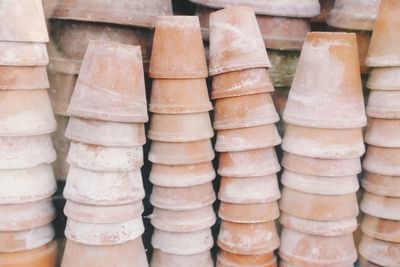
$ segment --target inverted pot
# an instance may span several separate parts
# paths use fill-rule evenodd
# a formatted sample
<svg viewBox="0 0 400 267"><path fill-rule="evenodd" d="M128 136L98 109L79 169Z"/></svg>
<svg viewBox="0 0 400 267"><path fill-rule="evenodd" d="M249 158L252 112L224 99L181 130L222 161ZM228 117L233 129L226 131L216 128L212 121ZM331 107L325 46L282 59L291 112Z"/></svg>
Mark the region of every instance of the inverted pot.
<svg viewBox="0 0 400 267"><path fill-rule="evenodd" d="M400 109L398 106L398 101L400 101L400 91L390 91L374 90L370 92L367 105L366 110L368 117L374 118L389 119L400 119Z"/></svg>
<svg viewBox="0 0 400 267"><path fill-rule="evenodd" d="M48 75L49 73L50 90L48 90L54 113L58 115L64 116L68 116L67 110L74 90L78 75L74 74L70 74L58 72L56 72L49 70Z"/></svg>
<svg viewBox="0 0 400 267"><path fill-rule="evenodd" d="M179 255L166 253L158 249L154 249L151 261L151 267L196 267L200 266L205 267L214 267L214 263L210 252L206 251L201 253L190 255Z"/></svg>
<svg viewBox="0 0 400 267"><path fill-rule="evenodd" d="M365 213L369 215L384 219L393 220L400 220L400 199L393 197L387 197L375 195L368 192L365 192L363 196L362 200L360 204L360 209Z"/></svg>
<svg viewBox="0 0 400 267"><path fill-rule="evenodd" d="M376 90L385 90L390 91L394 90L395 91L399 90L400 86L400 68L396 67L380 67L378 68L373 68L370 73L367 84L366 85L369 89Z"/></svg>
<svg viewBox="0 0 400 267"><path fill-rule="evenodd" d="M362 232L370 237L389 242L400 243L400 222L395 220L391 220L383 219L368 215L366 215L363 219L361 226Z"/></svg>
<svg viewBox="0 0 400 267"><path fill-rule="evenodd" d="M391 176L381 175L369 172L366 172L363 178L362 183L363 188L368 192L378 195L382 196L395 197L400 197L400 193L398 189L400 185L400 176Z"/></svg>
<svg viewBox="0 0 400 267"><path fill-rule="evenodd" d="M239 267L243 266L250 267L272 267L277 266L277 259L273 251L265 254L257 255L245 255L235 254L222 250L217 254L217 267Z"/></svg>
<svg viewBox="0 0 400 267"><path fill-rule="evenodd" d="M400 162L400 149L396 148L381 147L369 145L367 151L366 156L363 162L364 169L370 172L383 175L392 176L400 176L400 167L397 162Z"/></svg>
<svg viewBox="0 0 400 267"><path fill-rule="evenodd" d="M399 243L389 242L384 241L372 238L364 233L359 246L359 253L366 259L371 262L379 265L380 266L396 266L400 265L400 247Z"/></svg>
<svg viewBox="0 0 400 267"><path fill-rule="evenodd" d="M30 66L26 67L10 66L0 66L0 90L35 90L42 89L50 87L47 74L46 68L43 66Z"/></svg>
<svg viewBox="0 0 400 267"><path fill-rule="evenodd" d="M385 147L395 147L400 148L400 140L397 139L400 134L400 120L392 119L379 119L369 118L369 120L365 136L365 142L371 145Z"/></svg>
<svg viewBox="0 0 400 267"><path fill-rule="evenodd" d="M46 66L49 62L49 58L47 52L46 43L19 42L8 42L0 41L0 66Z"/></svg>
<svg viewBox="0 0 400 267"><path fill-rule="evenodd" d="M279 210L277 201L270 202L257 204L237 204L225 202L221 201L218 213L219 217L225 221L228 221L236 223L259 223L271 221L276 220L279 216Z"/></svg>

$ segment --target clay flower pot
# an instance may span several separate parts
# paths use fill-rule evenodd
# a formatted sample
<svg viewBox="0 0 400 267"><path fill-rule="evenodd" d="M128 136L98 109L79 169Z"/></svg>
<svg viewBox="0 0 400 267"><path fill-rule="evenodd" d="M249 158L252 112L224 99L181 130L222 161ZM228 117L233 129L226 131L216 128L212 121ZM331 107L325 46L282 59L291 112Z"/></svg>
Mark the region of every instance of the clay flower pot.
<svg viewBox="0 0 400 267"><path fill-rule="evenodd" d="M67 110L74 90L78 75L74 74L70 74L48 70L48 75L49 73L50 90L48 90L54 113L58 115L64 116L68 116Z"/></svg>
<svg viewBox="0 0 400 267"><path fill-rule="evenodd" d="M211 205L215 202L216 198L214 190L211 182L197 186L177 188L153 186L153 190L150 197L150 201L153 206L158 208L163 209L178 211L185 211L202 208Z"/></svg>
<svg viewBox="0 0 400 267"><path fill-rule="evenodd" d="M386 90L390 91L392 90L397 91L400 87L400 68L394 67L381 67L379 68L374 68L371 70L367 84L367 88L374 90Z"/></svg>
<svg viewBox="0 0 400 267"><path fill-rule="evenodd" d="M286 152L313 158L332 159L344 159L360 157L364 154L365 150L363 139L362 128L344 129L328 129L304 127L288 124L286 127L282 143L282 149Z"/></svg>
<svg viewBox="0 0 400 267"><path fill-rule="evenodd" d="M57 126L57 130L51 134L52 139L57 156L57 160L53 162L54 175L57 180L61 180L65 181L68 174L69 166L67 162L67 158L70 145L71 142L65 136L65 131L67 127L69 121L69 117L60 116L56 116Z"/></svg>
<svg viewBox="0 0 400 267"><path fill-rule="evenodd" d="M275 125L273 124L244 128L225 130L221 130L217 132L217 137L215 146L215 150L219 152L224 152L241 151L257 149L266 148L278 145L281 143L281 138Z"/></svg>
<svg viewBox="0 0 400 267"><path fill-rule="evenodd" d="M276 88L281 87L291 87L295 74L300 55L300 51L284 51L272 50L268 49L268 53L272 66L268 71L270 77L273 84Z"/></svg>
<svg viewBox="0 0 400 267"><path fill-rule="evenodd" d="M281 236L281 245L279 252L280 257L286 262L295 266L305 266L309 267L314 266L352 266L357 259L357 252L354 243L352 234L348 234L344 235L327 237L325 236L311 235L283 228Z"/></svg>
<svg viewBox="0 0 400 267"><path fill-rule="evenodd" d="M325 221L340 221L355 218L358 214L358 205L356 193L335 196L311 194L301 192L284 187L282 191L282 195L279 203L281 211L282 211L294 216L306 219Z"/></svg>
<svg viewBox="0 0 400 267"><path fill-rule="evenodd" d="M382 91L374 90L369 94L368 103L366 108L366 112L368 117L385 119L400 119L400 109L398 106L398 101L400 101L400 91Z"/></svg>
<svg viewBox="0 0 400 267"><path fill-rule="evenodd" d="M283 158L281 162L282 166L286 169L291 171L308 175L320 176L333 177L339 177L355 175L361 172L361 162L359 158L339 159L321 159L306 157L290 153L284 152Z"/></svg>
<svg viewBox="0 0 400 267"><path fill-rule="evenodd" d="M214 129L218 130L222 130L239 128L243 128L275 123L275 122L279 121L279 116L276 111L270 94L266 93L261 94L256 94L229 98L217 99L215 103L214 124Z"/></svg>
<svg viewBox="0 0 400 267"><path fill-rule="evenodd" d="M235 177L249 177L266 175L270 175L276 173L280 171L280 165L277 158L275 150L273 147L261 149L236 152L229 152L221 153L219 157L219 161L218 174L222 176Z"/></svg>
<svg viewBox="0 0 400 267"><path fill-rule="evenodd" d="M151 261L151 266L154 267L196 267L200 266L205 267L214 267L214 263L210 252L208 251L197 254L189 255L178 255L166 253L161 251L162 250L154 249Z"/></svg>
<svg viewBox="0 0 400 267"><path fill-rule="evenodd" d="M198 17L192 16L159 16L156 21L152 52L149 73L151 78L184 79L205 78L208 76L207 66Z"/></svg>
<svg viewBox="0 0 400 267"><path fill-rule="evenodd" d="M400 162L400 149L396 148L391 148L374 146L370 145L367 150L366 156L364 160L363 165L364 169L370 172L383 175L392 176L400 176L400 167L397 162Z"/></svg>
<svg viewBox="0 0 400 267"><path fill-rule="evenodd" d="M366 215L363 219L362 225L361 225L363 233L371 237L384 241L391 242L400 243L400 221L382 219L372 216Z"/></svg>
<svg viewBox="0 0 400 267"><path fill-rule="evenodd" d="M19 67L7 66L0 66L0 90L35 90L42 89L50 87L47 74L46 68L43 66Z"/></svg>
<svg viewBox="0 0 400 267"><path fill-rule="evenodd" d="M226 221L221 221L221 227L217 242L219 247L225 251L236 254L249 255L257 255L269 253L279 247L279 238L274 221L270 222L251 224L244 224L234 223Z"/></svg>
<svg viewBox="0 0 400 267"><path fill-rule="evenodd" d="M143 165L143 146L125 147L107 147L74 142L71 142L70 149L68 155L67 161L71 166L94 171L115 172L126 172L140 169Z"/></svg>
<svg viewBox="0 0 400 267"><path fill-rule="evenodd" d="M307 35L300 58L296 73L285 109L283 115L285 122L296 125L308 127L341 129L346 128L356 128L365 126L367 122L364 109L364 104L361 81L356 38L355 34L343 33L314 32ZM315 73L320 73L316 79Z"/></svg>
<svg viewBox="0 0 400 267"><path fill-rule="evenodd" d="M365 192L362 200L360 205L360 209L365 213L372 216L384 219L392 220L396 220L400 221L400 198L391 197L387 197L375 195L368 192Z"/></svg>
<svg viewBox="0 0 400 267"><path fill-rule="evenodd" d="M167 114L176 114L197 113L210 111L213 107L209 99L207 85L205 79L154 79L152 83L151 96L149 111L156 113Z"/></svg>
<svg viewBox="0 0 400 267"><path fill-rule="evenodd" d="M119 122L124 122L143 123L148 121L143 68L140 47L111 42L101 41L91 41L88 46L71 100L68 110L69 115L90 119L95 119Z"/></svg>
<svg viewBox="0 0 400 267"><path fill-rule="evenodd" d="M88 266L107 267L111 265L117 267L129 266L133 264L138 267L148 267L147 259L144 247L141 238L137 238L137 239L116 245L96 246L78 243L67 239L61 266L64 267L84 267ZM125 255L122 258L121 255Z"/></svg>
<svg viewBox="0 0 400 267"><path fill-rule="evenodd" d="M362 238L361 242L359 246L359 250L360 254L370 262L378 264L382 266L396 266L400 265L400 243L387 242L372 238L365 234Z"/></svg>
<svg viewBox="0 0 400 267"><path fill-rule="evenodd" d="M200 141L183 143L172 143L160 142L156 141L152 142L149 154L149 162L165 165L188 165L208 162L213 160L215 155L210 140L204 140Z"/></svg>
<svg viewBox="0 0 400 267"><path fill-rule="evenodd" d="M279 217L279 210L278 206L277 201L270 202L258 204L239 204L229 203L221 201L218 214L221 219L232 222L239 223L258 223L272 221Z"/></svg>
<svg viewBox="0 0 400 267"><path fill-rule="evenodd" d="M371 145L377 146L388 147L396 147L400 148L400 141L398 137L400 136L400 120L392 119L379 119L369 118L369 120L365 137L365 142Z"/></svg>
<svg viewBox="0 0 400 267"><path fill-rule="evenodd" d="M47 134L56 130L57 125L52 110L49 97L46 90L26 90L20 91L13 90L9 91L0 91L1 98L0 99L0 136L22 136Z"/></svg>
<svg viewBox="0 0 400 267"><path fill-rule="evenodd" d="M374 29L369 49L368 56L366 60L366 64L371 67L389 67L400 66L400 49L398 45L400 38L400 34L396 30L400 25L400 19L398 15L400 11L400 3L395 0L386 0L381 2L377 18L374 25Z"/></svg>
<svg viewBox="0 0 400 267"><path fill-rule="evenodd" d="M399 197L400 199L400 193L398 189L400 185L400 177L396 176L388 176L367 172L363 178L362 183L363 188L367 191L374 194L382 196L395 197Z"/></svg>
<svg viewBox="0 0 400 267"><path fill-rule="evenodd" d="M276 266L277 259L273 252L268 253L259 255L246 255L234 254L226 251L220 250L217 256L217 267L226 267L233 266L238 267L243 266L256 267L260 266L271 267Z"/></svg>
<svg viewBox="0 0 400 267"><path fill-rule="evenodd" d="M229 72L213 76L211 98L214 99L225 98L256 94L261 93L270 93L274 91L274 88L271 82L269 77L268 72L265 68L255 68Z"/></svg>
<svg viewBox="0 0 400 267"><path fill-rule="evenodd" d="M216 177L216 174L212 164L212 162L207 162L203 163L190 165L168 165L152 164L151 173L150 171L149 179L152 184L164 187L183 187L194 186L210 182Z"/></svg>
<svg viewBox="0 0 400 267"><path fill-rule="evenodd" d="M203 230L192 232L183 233L165 232L155 228L151 241L153 248L160 250L165 253L173 254L178 255L190 255L202 253L212 248L214 242L211 231L209 228Z"/></svg>
<svg viewBox="0 0 400 267"><path fill-rule="evenodd" d="M254 68L271 67L264 45L263 39L253 9L249 7L238 6L236 7L229 7L225 9L214 12L210 14L210 49L209 72L211 76L232 71Z"/></svg>
<svg viewBox="0 0 400 267"><path fill-rule="evenodd" d="M4 42L0 41L0 65L5 66L46 66L49 62L49 58L47 52L46 43L40 43L18 42Z"/></svg>

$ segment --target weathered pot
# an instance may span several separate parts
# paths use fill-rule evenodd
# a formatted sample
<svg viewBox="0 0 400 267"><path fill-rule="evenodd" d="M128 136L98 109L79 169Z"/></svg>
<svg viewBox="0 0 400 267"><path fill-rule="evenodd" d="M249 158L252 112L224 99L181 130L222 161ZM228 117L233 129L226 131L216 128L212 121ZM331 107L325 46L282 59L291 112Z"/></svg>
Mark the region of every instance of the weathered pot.
<svg viewBox="0 0 400 267"><path fill-rule="evenodd" d="M151 261L151 266L154 267L199 267L197 266L206 267L214 267L214 263L210 252L208 251L197 254L189 255L180 255L165 253L158 249L154 249Z"/></svg>
<svg viewBox="0 0 400 267"><path fill-rule="evenodd" d="M29 66L25 67L11 66L0 66L0 90L35 90L42 89L50 87L47 72L45 66Z"/></svg>
<svg viewBox="0 0 400 267"><path fill-rule="evenodd" d="M258 223L272 221L279 217L279 210L277 201L270 202L258 204L239 204L229 203L221 201L218 213L219 217L225 221L228 221L236 223Z"/></svg>

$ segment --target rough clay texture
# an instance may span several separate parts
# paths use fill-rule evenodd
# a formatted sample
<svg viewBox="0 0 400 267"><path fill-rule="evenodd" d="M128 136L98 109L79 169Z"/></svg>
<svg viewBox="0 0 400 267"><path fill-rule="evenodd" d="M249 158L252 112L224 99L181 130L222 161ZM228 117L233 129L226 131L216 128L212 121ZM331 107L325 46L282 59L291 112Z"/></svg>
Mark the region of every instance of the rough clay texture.
<svg viewBox="0 0 400 267"><path fill-rule="evenodd" d="M49 62L49 58L47 52L46 43L39 43L17 42L0 42L0 65L5 66L46 66Z"/></svg>
<svg viewBox="0 0 400 267"><path fill-rule="evenodd" d="M270 202L258 204L239 204L229 203L221 201L218 214L220 218L226 221L237 223L258 223L272 221L279 217L279 209L277 201Z"/></svg>
<svg viewBox="0 0 400 267"><path fill-rule="evenodd" d="M196 254L190 255L178 255L166 253L158 249L154 249L151 264L152 267L200 267L198 266L205 267L214 267L214 263L210 252L208 251Z"/></svg>

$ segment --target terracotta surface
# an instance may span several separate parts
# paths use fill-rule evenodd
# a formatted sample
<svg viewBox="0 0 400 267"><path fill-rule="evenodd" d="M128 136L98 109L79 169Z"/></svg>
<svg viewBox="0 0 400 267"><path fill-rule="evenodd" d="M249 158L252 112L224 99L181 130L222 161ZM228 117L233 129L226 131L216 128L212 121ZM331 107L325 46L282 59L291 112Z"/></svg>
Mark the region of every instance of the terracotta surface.
<svg viewBox="0 0 400 267"><path fill-rule="evenodd" d="M399 90L400 86L400 68L394 67L381 67L379 68L374 68L372 69L367 83L367 87L370 89L377 90Z"/></svg>
<svg viewBox="0 0 400 267"><path fill-rule="evenodd" d="M67 240L63 258L61 267L85 267L89 266L104 267L114 266L115 267L123 267L133 265L136 267L148 267L147 259L141 238L121 244L115 245L97 246L82 244L75 242L71 240ZM122 258L121 255L125 255Z"/></svg>
<svg viewBox="0 0 400 267"><path fill-rule="evenodd" d="M223 10L217 11L210 14L210 49L209 72L212 76L218 74L239 70L254 68L271 67L264 45L261 33L253 10L249 7L238 6L236 7L230 7Z"/></svg>
<svg viewBox="0 0 400 267"><path fill-rule="evenodd" d="M370 172L383 175L394 176L400 176L400 167L398 163L400 162L400 149L396 148L390 148L374 146L370 145L367 150L366 156L363 162L364 169Z"/></svg>
<svg viewBox="0 0 400 267"><path fill-rule="evenodd" d="M359 253L365 258L371 262L379 264L383 266L400 266L400 244L398 243L387 242L375 239L372 238L366 235L363 235L361 242L359 246Z"/></svg>
<svg viewBox="0 0 400 267"><path fill-rule="evenodd" d="M46 66L49 62L49 60L47 52L46 43L39 43L17 42L0 42L0 66Z"/></svg>
<svg viewBox="0 0 400 267"><path fill-rule="evenodd" d="M391 220L396 220L400 221L400 198L389 197L385 197L376 195L366 192L365 192L363 196L362 200L360 204L360 209L365 213L379 218Z"/></svg>
<svg viewBox="0 0 400 267"><path fill-rule="evenodd" d="M275 149L272 147L268 148L262 149L243 151L239 152L230 152L220 153L219 157L218 174L222 176L235 177L250 177L257 176L268 175L276 173L280 171L280 166L276 154Z"/></svg>
<svg viewBox="0 0 400 267"><path fill-rule="evenodd" d="M214 263L210 252L208 251L197 254L191 255L178 255L165 253L160 250L156 249L153 252L151 263L151 267L200 267L198 266L205 267L214 267Z"/></svg>
<svg viewBox="0 0 400 267"><path fill-rule="evenodd" d="M291 215L306 219L325 221L340 221L355 218L358 214L358 208L357 197L355 193L343 195L335 196L322 195L310 194L297 191L284 187L282 191L282 196L279 203L281 210Z"/></svg>
<svg viewBox="0 0 400 267"><path fill-rule="evenodd" d="M153 186L153 190L150 197L150 201L153 206L161 209L165 209L177 211L186 211L190 210L197 209L208 206L215 202L216 198L214 190L211 182L196 186L179 188L165 187Z"/></svg>
<svg viewBox="0 0 400 267"><path fill-rule="evenodd" d="M278 87L291 87L295 74L300 55L300 51L284 51L274 50L268 49L268 53L272 66L272 67L268 69L269 75L274 86L278 89Z"/></svg>
<svg viewBox="0 0 400 267"><path fill-rule="evenodd" d="M290 153L284 152L283 158L281 162L282 166L291 171L308 175L320 176L335 177L339 177L355 175L361 172L361 162L359 158L339 159L321 159L306 157Z"/></svg>
<svg viewBox="0 0 400 267"><path fill-rule="evenodd" d="M310 235L283 228L281 236L281 245L279 252L280 257L288 263L297 266L306 266L304 267L319 266L335 267L342 266L351 266L357 259L357 252L354 243L352 234L328 237L315 235Z"/></svg>
<svg viewBox="0 0 400 267"><path fill-rule="evenodd" d="M154 79L152 83L150 104L149 105L149 111L156 113L169 114L180 114L206 112L212 110L212 105L209 99L207 85L205 79Z"/></svg>
<svg viewBox="0 0 400 267"><path fill-rule="evenodd" d="M215 155L210 140L204 140L200 141L183 143L170 143L153 141L150 148L149 157L149 162L165 165L188 165L208 162L213 160Z"/></svg>
<svg viewBox="0 0 400 267"><path fill-rule="evenodd" d="M212 181L216 176L216 174L212 164L212 162L207 162L203 163L189 165L168 165L152 164L151 173L150 171L149 179L152 184L165 187L181 187L194 186L206 183Z"/></svg>
<svg viewBox="0 0 400 267"><path fill-rule="evenodd" d="M50 87L47 75L46 67L42 66L20 67L6 66L0 66L0 90L29 90L49 88Z"/></svg>
<svg viewBox="0 0 400 267"><path fill-rule="evenodd" d="M304 127L288 124L285 129L285 132L282 143L282 149L287 152L308 157L326 159L344 159L360 157L364 154L365 150L363 139L363 133L361 128L345 129L328 129Z"/></svg>
<svg viewBox="0 0 400 267"><path fill-rule="evenodd" d="M279 247L279 238L274 221L254 224L242 224L225 221L221 221L221 228L218 237L218 245L221 249L232 253L246 255L257 255L269 253Z"/></svg>
<svg viewBox="0 0 400 267"><path fill-rule="evenodd" d="M360 265L360 267L383 267L382 265L376 264L372 262L369 261L362 256L360 255L358 260Z"/></svg>
<svg viewBox="0 0 400 267"><path fill-rule="evenodd" d="M150 66L149 72L149 76L153 78L173 78L177 79L194 78L204 78L208 77L207 64L201 34L200 26L198 18L194 16L162 16L157 18L156 22Z"/></svg>
<svg viewBox="0 0 400 267"><path fill-rule="evenodd" d="M397 15L400 11L400 2L393 0L383 0L381 3L376 21L374 25L374 29L368 54L366 61L366 64L371 67L379 67L400 66L400 49L398 45L400 39L400 35L397 30L400 26L400 17Z"/></svg>
<svg viewBox="0 0 400 267"><path fill-rule="evenodd" d="M396 147L400 148L400 141L398 137L400 136L400 120L392 119L379 119L369 118L367 129L365 136L365 142L372 145L376 146L389 147Z"/></svg>
<svg viewBox="0 0 400 267"><path fill-rule="evenodd" d="M278 145L281 143L281 138L275 125L273 124L244 128L225 130L221 130L217 132L217 137L215 146L215 150L219 152L242 151L247 150L258 149L270 147Z"/></svg>
<svg viewBox="0 0 400 267"><path fill-rule="evenodd" d="M258 267L262 266L265 267L269 267L276 266L277 259L273 252L268 253L259 255L242 255L230 253L222 250L218 252L217 261L217 267L228 267L232 266L237 267L241 266L252 267Z"/></svg>
<svg viewBox="0 0 400 267"><path fill-rule="evenodd" d="M70 141L65 137L65 130L69 121L69 117L59 116L56 115L57 126L57 130L51 135L52 139L55 150L56 150L57 158L53 163L54 174L57 180L61 180L65 181L68 174L69 166L67 162L67 158L70 145Z"/></svg>
<svg viewBox="0 0 400 267"><path fill-rule="evenodd" d="M220 130L251 127L274 123L279 121L279 116L276 111L270 94L266 93L261 94L256 94L229 98L217 99L215 103L214 122L214 129Z"/></svg>
<svg viewBox="0 0 400 267"><path fill-rule="evenodd" d="M295 76L283 116L284 122L302 126L320 128L355 128L365 126L367 122L365 114L359 63L356 38L355 34L345 33L314 32L308 34L305 41ZM315 73L319 73L318 77L315 77Z"/></svg>
<svg viewBox="0 0 400 267"><path fill-rule="evenodd" d="M48 91L52 105L54 113L58 115L68 116L67 110L69 105L78 76L75 74L67 74L59 72L54 72L49 70L48 74L49 74L50 89Z"/></svg>
<svg viewBox="0 0 400 267"><path fill-rule="evenodd" d="M219 217L224 220L237 223L258 223L272 221L279 217L279 210L278 206L277 201L267 202L269 203L253 204L237 204L229 203L221 201L218 213Z"/></svg>
<svg viewBox="0 0 400 267"><path fill-rule="evenodd" d="M362 184L363 188L367 191L374 194L384 196L395 197L399 197L400 199L400 193L398 189L400 185L400 177L396 176L388 176L376 174L368 172L367 171L364 177L363 176Z"/></svg>
<svg viewBox="0 0 400 267"><path fill-rule="evenodd" d="M374 90L370 92L366 109L367 116L374 118L391 119L400 119L400 109L398 103L400 100L400 91L382 91Z"/></svg>
<svg viewBox="0 0 400 267"><path fill-rule="evenodd" d="M70 115L91 119L95 119L122 122L129 122L142 123L148 121L143 68L140 47L111 42L101 41L91 41L86 52L70 104L68 110Z"/></svg>
<svg viewBox="0 0 400 267"><path fill-rule="evenodd" d="M364 233L371 237L384 241L391 242L400 243L400 221L382 219L372 216L366 215L363 219L362 225L361 225L363 233Z"/></svg>

